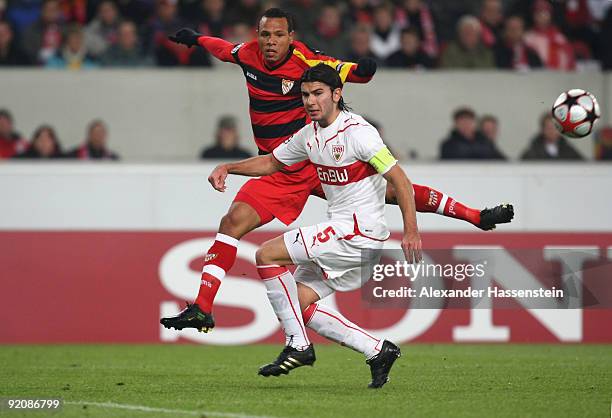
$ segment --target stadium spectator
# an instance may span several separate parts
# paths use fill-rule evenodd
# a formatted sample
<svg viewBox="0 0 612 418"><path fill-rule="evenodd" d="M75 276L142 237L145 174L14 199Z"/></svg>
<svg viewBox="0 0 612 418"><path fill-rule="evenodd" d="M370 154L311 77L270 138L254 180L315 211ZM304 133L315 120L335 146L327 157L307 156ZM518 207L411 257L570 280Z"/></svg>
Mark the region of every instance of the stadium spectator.
<svg viewBox="0 0 612 418"><path fill-rule="evenodd" d="M545 160L549 161L558 160L584 160L583 156L559 133L554 124L552 117L549 113L544 113L540 119L540 131L531 141L529 146L522 155L521 160Z"/></svg>
<svg viewBox="0 0 612 418"><path fill-rule="evenodd" d="M118 39L118 32L121 21L116 4L111 0L104 0L99 4L96 17L85 27L85 44L87 49L92 56L98 57L104 54L109 48L117 43Z"/></svg>
<svg viewBox="0 0 612 418"><path fill-rule="evenodd" d="M0 159L9 158L22 153L28 148L28 143L19 133L14 130L14 124L12 114L6 109L0 109Z"/></svg>
<svg viewBox="0 0 612 418"><path fill-rule="evenodd" d="M595 160L605 161L604 160L608 161L612 160L612 126L607 126L600 129L595 135L596 145Z"/></svg>
<svg viewBox="0 0 612 418"><path fill-rule="evenodd" d="M499 129L499 122L497 118L492 115L488 114L482 116L479 121L479 126L478 131L480 135L481 135L490 142L493 148L492 152L493 156L492 159L506 160L508 158L497 148Z"/></svg>
<svg viewBox="0 0 612 418"><path fill-rule="evenodd" d="M84 42L84 34L82 29L78 24L74 24L67 29L63 47L52 57L46 63L46 67L53 69L64 69L75 70L96 68L98 65L93 58L89 55Z"/></svg>
<svg viewBox="0 0 612 418"><path fill-rule="evenodd" d="M453 112L453 118L454 124L450 134L441 144L440 153L440 159L444 160L457 159L500 159L500 154L494 144L478 132L476 128L476 117L475 112L470 108L462 107Z"/></svg>
<svg viewBox="0 0 612 418"><path fill-rule="evenodd" d="M253 26L247 23L243 22L237 22L231 25L230 31L229 41L235 44L245 43L250 41L254 39L256 35L256 32Z"/></svg>
<svg viewBox="0 0 612 418"><path fill-rule="evenodd" d="M40 16L43 0L11 0L9 5L9 0L0 1L0 20L6 20L12 23L15 33L22 33L24 29L28 27L38 20Z"/></svg>
<svg viewBox="0 0 612 418"><path fill-rule="evenodd" d="M401 49L392 54L386 61L387 67L421 69L431 68L434 66L434 62L432 58L422 50L420 41L417 30L413 27L402 29L401 40Z"/></svg>
<svg viewBox="0 0 612 418"><path fill-rule="evenodd" d="M262 11L274 7L278 7L292 15L295 20L295 27L300 36L315 27L316 21L318 17L321 6L321 0L282 0L279 5L266 4L262 5Z"/></svg>
<svg viewBox="0 0 612 418"><path fill-rule="evenodd" d="M363 58L369 58L377 60L370 48L371 43L370 40L370 30L368 26L364 24L357 24L352 29L350 37L350 49L346 57L346 60L352 62L357 62Z"/></svg>
<svg viewBox="0 0 612 418"><path fill-rule="evenodd" d="M389 3L382 3L374 9L373 18L374 25L370 41L370 47L375 56L382 61L386 60L391 54L400 48L400 37L401 31L400 26L394 23L393 14L393 6Z"/></svg>
<svg viewBox="0 0 612 418"><path fill-rule="evenodd" d="M535 50L525 44L524 39L524 20L519 16L511 16L505 21L503 36L497 43L494 48L495 61L498 68L506 69L523 70L542 67L542 62Z"/></svg>
<svg viewBox="0 0 612 418"><path fill-rule="evenodd" d="M62 44L62 35L64 28L58 0L44 0L42 4L40 18L26 29L23 34L23 46L31 61L44 64L58 52Z"/></svg>
<svg viewBox="0 0 612 418"><path fill-rule="evenodd" d="M476 15L481 7L482 0L436 0L434 1L427 1L435 21L437 34L442 50L443 45L456 38L456 31L457 23L464 15Z"/></svg>
<svg viewBox="0 0 612 418"><path fill-rule="evenodd" d="M119 15L123 18L135 22L140 29L154 17L158 0L123 0L116 3L119 9Z"/></svg>
<svg viewBox="0 0 612 418"><path fill-rule="evenodd" d="M233 6L229 7L227 14L227 20L233 25L239 23L247 24L252 27L255 20L262 12L260 1L256 0L239 0L234 2Z"/></svg>
<svg viewBox="0 0 612 418"><path fill-rule="evenodd" d="M145 29L143 38L143 49L147 55L152 56L156 64L163 67L184 66L197 66L208 67L212 65L210 55L201 47L191 48L171 42L167 36L173 34L184 25L184 22L178 15L176 0L157 0L156 14Z"/></svg>
<svg viewBox="0 0 612 418"><path fill-rule="evenodd" d="M101 58L102 65L109 67L139 67L153 65L152 59L144 55L139 44L137 29L134 23L130 21L124 21L119 25L118 32L118 39L116 44L111 46Z"/></svg>
<svg viewBox="0 0 612 418"><path fill-rule="evenodd" d="M63 157L60 142L53 127L49 125L42 125L37 128L32 137L31 144L29 148L24 153L16 155L12 158L27 159L57 159Z"/></svg>
<svg viewBox="0 0 612 418"><path fill-rule="evenodd" d="M11 25L6 21L0 21L0 66L22 66L29 65L30 61L26 53L21 48L19 44L16 40Z"/></svg>
<svg viewBox="0 0 612 418"><path fill-rule="evenodd" d="M118 160L120 156L108 149L107 144L108 132L106 124L101 120L97 119L90 122L87 129L87 137L82 145L72 150L66 154L67 157L85 160Z"/></svg>
<svg viewBox="0 0 612 418"><path fill-rule="evenodd" d="M595 2L586 0L567 0L563 2L564 8L564 16L562 30L570 40L578 60L589 60L593 58L593 55L597 48L598 32L595 23L595 19L588 4ZM612 1L604 1L610 5ZM598 2L605 3L602 0Z"/></svg>
<svg viewBox="0 0 612 418"><path fill-rule="evenodd" d="M240 136L238 132L236 119L232 116L226 116L221 117L219 120L215 136L215 145L205 149L201 153L200 159L241 159L248 158L252 156L249 152L243 149L239 145Z"/></svg>
<svg viewBox="0 0 612 418"><path fill-rule="evenodd" d="M504 23L504 17L502 9L502 4L500 0L484 0L480 11L481 35L482 41L485 46L491 47L499 41Z"/></svg>
<svg viewBox="0 0 612 418"><path fill-rule="evenodd" d="M601 31L599 45L599 49L601 54L602 68L605 70L612 70L612 49L610 46L610 39L612 39L612 6L608 8L608 9L604 19L601 26Z"/></svg>
<svg viewBox="0 0 612 418"><path fill-rule="evenodd" d="M457 27L458 39L450 43L443 52L441 58L441 66L447 68L483 68L491 68L495 66L493 52L481 42L481 25L477 18L470 15L466 15L459 20Z"/></svg>
<svg viewBox="0 0 612 418"><path fill-rule="evenodd" d="M187 65L192 52L187 47L176 44L168 40L168 35L175 33L177 30L184 26L183 20L178 16L176 0L157 0L157 3L155 15L144 29L143 43L143 47L146 53L153 56L157 65L162 66L168 66Z"/></svg>
<svg viewBox="0 0 612 418"><path fill-rule="evenodd" d="M361 24L372 25L372 6L368 0L349 0L347 6L347 10L345 14L345 22L347 23L346 27L350 27L354 25Z"/></svg>
<svg viewBox="0 0 612 418"><path fill-rule="evenodd" d="M435 27L434 20L428 6L421 0L404 0L401 6L397 10L397 14L396 19L400 26L415 28L419 37L422 50L431 57L437 57L439 52L438 42Z"/></svg>
<svg viewBox="0 0 612 418"><path fill-rule="evenodd" d="M224 0L202 0L196 14L197 30L204 35L226 38L229 36L229 22L226 16Z"/></svg>
<svg viewBox="0 0 612 418"><path fill-rule="evenodd" d="M310 47L321 51L327 55L339 57L345 57L349 49L349 39L342 27L342 17L338 6L331 4L327 4L322 7L314 29L303 34L303 41Z"/></svg>
<svg viewBox="0 0 612 418"><path fill-rule="evenodd" d="M552 23L552 6L545 0L536 0L533 7L533 17L534 27L526 33L525 38L526 44L535 50L546 67L546 68L556 70L575 70L575 61L574 52L570 43L557 27Z"/></svg>

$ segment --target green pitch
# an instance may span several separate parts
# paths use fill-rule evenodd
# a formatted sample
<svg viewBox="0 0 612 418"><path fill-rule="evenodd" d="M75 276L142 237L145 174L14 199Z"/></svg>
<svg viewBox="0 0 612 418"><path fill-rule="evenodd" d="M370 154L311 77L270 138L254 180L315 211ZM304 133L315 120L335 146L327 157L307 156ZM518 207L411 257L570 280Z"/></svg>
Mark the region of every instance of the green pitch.
<svg viewBox="0 0 612 418"><path fill-rule="evenodd" d="M281 346L220 347L161 345L150 346L136 345L0 346L0 397L35 398L61 398L67 402L60 413L36 412L25 414L5 410L0 412L3 416L112 417L194 416L201 417L400 417L405 416L518 417L604 417L609 415L612 396L612 346L571 345L424 345L402 345L403 354L392 371L391 380L383 389L376 391L366 389L370 371L359 354L338 346L316 346L318 361L314 368L306 367L295 370L288 376L264 378L256 375L258 366L275 358Z"/></svg>

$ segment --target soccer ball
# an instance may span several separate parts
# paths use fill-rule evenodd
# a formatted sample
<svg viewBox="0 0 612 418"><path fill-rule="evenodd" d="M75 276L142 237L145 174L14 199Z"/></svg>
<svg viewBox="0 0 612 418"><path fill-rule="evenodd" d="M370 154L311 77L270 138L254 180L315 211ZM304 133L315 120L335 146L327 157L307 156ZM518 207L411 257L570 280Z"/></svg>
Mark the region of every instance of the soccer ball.
<svg viewBox="0 0 612 418"><path fill-rule="evenodd" d="M584 137L590 134L595 123L600 118L600 107L594 95L582 89L573 89L561 94L554 103L552 110L553 122L560 133L566 136L574 138L579 138Z"/></svg>

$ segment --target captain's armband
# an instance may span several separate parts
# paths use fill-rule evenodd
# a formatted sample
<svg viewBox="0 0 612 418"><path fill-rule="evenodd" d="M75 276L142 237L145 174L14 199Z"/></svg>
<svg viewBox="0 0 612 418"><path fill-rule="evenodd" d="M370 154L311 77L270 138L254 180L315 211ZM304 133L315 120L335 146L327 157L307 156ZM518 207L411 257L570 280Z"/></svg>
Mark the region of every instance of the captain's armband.
<svg viewBox="0 0 612 418"><path fill-rule="evenodd" d="M385 146L376 153L368 162L375 168L378 173L382 175L389 171L397 162L397 160L392 154L389 149Z"/></svg>

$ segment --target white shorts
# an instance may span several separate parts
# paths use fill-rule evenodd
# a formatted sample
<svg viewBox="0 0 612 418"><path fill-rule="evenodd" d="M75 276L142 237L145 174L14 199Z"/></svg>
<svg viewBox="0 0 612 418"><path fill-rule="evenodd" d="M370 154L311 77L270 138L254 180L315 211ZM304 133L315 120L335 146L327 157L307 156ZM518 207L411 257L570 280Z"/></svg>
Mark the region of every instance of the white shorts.
<svg viewBox="0 0 612 418"><path fill-rule="evenodd" d="M298 268L294 274L296 281L307 285L317 292L322 298L335 291L350 291L358 288L371 278L373 266L379 262L384 242L390 236L385 224L378 222L373 222L364 217L351 219L332 220L315 225L295 229L284 234L284 241L293 262Z"/></svg>

